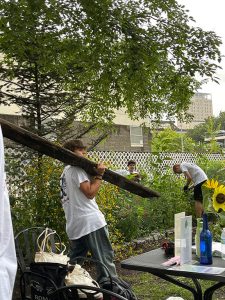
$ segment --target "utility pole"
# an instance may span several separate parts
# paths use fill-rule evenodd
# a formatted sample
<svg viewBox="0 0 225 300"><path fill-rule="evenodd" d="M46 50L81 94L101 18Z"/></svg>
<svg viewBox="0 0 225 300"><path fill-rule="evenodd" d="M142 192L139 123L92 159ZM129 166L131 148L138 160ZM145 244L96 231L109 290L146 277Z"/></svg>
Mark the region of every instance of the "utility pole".
<svg viewBox="0 0 225 300"><path fill-rule="evenodd" d="M183 134L182 125L182 121L181 124L181 152L184 152L184 147Z"/></svg>

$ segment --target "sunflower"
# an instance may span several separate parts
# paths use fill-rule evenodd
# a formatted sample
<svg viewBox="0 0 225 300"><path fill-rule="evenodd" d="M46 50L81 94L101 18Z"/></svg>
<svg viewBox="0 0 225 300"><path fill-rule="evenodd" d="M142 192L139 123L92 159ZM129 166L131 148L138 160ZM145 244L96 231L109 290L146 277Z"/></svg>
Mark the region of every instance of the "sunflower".
<svg viewBox="0 0 225 300"><path fill-rule="evenodd" d="M225 210L225 186L221 185L216 188L215 187L214 193L212 197L213 202L213 206L216 212L217 210L217 212L222 209L224 212Z"/></svg>
<svg viewBox="0 0 225 300"><path fill-rule="evenodd" d="M213 179L210 180L209 178L204 184L205 187L209 189L216 189L219 185L218 181Z"/></svg>

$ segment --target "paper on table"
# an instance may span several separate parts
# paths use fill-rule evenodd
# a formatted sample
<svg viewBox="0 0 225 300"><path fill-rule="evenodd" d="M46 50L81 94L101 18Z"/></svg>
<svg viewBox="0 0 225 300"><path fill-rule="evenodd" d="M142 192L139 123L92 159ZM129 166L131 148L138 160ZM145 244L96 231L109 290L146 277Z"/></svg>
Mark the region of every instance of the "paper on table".
<svg viewBox="0 0 225 300"><path fill-rule="evenodd" d="M192 216L185 216L185 211L174 215L175 226L175 256L180 256L180 263L181 265L185 263L190 262L192 258L192 248L191 250L192 244Z"/></svg>
<svg viewBox="0 0 225 300"><path fill-rule="evenodd" d="M216 256L221 257L221 243L219 242L213 242L212 245L212 252L213 256ZM196 250L196 245L192 245L192 252L195 252Z"/></svg>
<svg viewBox="0 0 225 300"><path fill-rule="evenodd" d="M174 215L174 233L175 237L174 235L175 241L175 256L180 256L181 250L180 244L181 236L181 232L180 219L181 217L185 217L185 212L180 212L182 213L178 213Z"/></svg>
<svg viewBox="0 0 225 300"><path fill-rule="evenodd" d="M180 266L174 266L167 269L170 270L175 270L188 272L203 273L216 274L220 274L224 272L225 272L225 268L215 267L202 266L196 265L186 264L184 264Z"/></svg>
<svg viewBox="0 0 225 300"><path fill-rule="evenodd" d="M186 216L180 218L181 234L181 240L183 243L183 245L181 247L180 260L180 264L182 265L191 261L192 259L192 252L191 248L192 244L192 216Z"/></svg>

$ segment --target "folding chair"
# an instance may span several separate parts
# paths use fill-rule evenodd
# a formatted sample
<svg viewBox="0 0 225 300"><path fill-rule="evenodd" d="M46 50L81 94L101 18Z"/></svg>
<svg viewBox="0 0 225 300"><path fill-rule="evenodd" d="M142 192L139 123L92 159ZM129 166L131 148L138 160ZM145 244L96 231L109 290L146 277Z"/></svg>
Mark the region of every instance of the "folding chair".
<svg viewBox="0 0 225 300"><path fill-rule="evenodd" d="M43 227L30 227L32 228L27 228L20 231L15 237L15 243L17 259L18 264L19 268L22 272L29 270L30 264L32 262L34 262L35 253L38 251L37 239L40 234L47 228ZM58 234L56 233L55 233L49 237L51 251L55 253L63 251L62 250L62 245L61 240ZM54 231L52 229L48 228L49 233ZM58 246L57 248L56 246L56 242Z"/></svg>
<svg viewBox="0 0 225 300"><path fill-rule="evenodd" d="M69 285L71 286L67 286L56 289L56 290L48 295L49 299L54 300L74 300L85 299L83 298L90 300L127 300L127 299L111 291L96 287L92 287L84 285Z"/></svg>

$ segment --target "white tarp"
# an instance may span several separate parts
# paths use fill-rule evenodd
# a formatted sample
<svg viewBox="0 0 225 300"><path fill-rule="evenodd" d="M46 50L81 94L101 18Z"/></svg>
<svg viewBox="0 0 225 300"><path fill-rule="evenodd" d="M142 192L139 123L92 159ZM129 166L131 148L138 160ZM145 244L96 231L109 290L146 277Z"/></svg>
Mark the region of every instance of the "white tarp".
<svg viewBox="0 0 225 300"><path fill-rule="evenodd" d="M11 300L12 296L15 279L17 268L16 252L15 251L14 237L12 225L10 207L8 193L5 181L4 151L4 147L1 126L0 127L0 300Z"/></svg>

